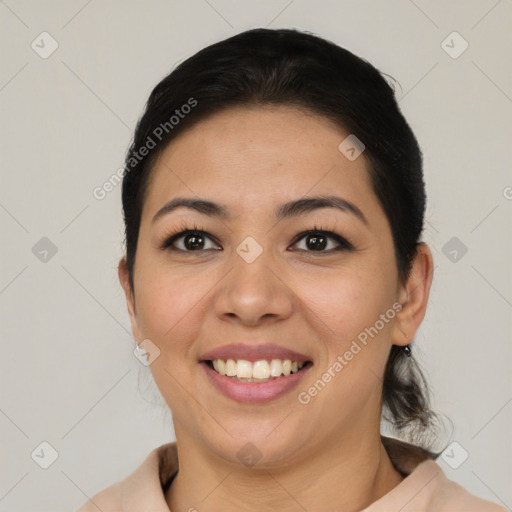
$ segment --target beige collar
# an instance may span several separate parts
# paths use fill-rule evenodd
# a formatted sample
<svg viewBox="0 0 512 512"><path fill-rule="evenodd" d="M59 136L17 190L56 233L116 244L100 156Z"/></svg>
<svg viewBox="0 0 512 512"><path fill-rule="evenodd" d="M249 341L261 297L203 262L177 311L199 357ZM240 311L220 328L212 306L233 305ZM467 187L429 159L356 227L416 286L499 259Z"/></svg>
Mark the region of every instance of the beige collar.
<svg viewBox="0 0 512 512"><path fill-rule="evenodd" d="M140 512L140 510L150 510L154 512L169 512L164 493L178 469L177 443L173 442L163 445L153 450L146 458L140 467L121 482L122 507L124 512ZM408 475L422 463L421 472L416 479L433 479L440 474L444 476L440 467L436 464L425 450L404 442L391 438L381 436L383 444L395 468L405 476ZM409 487L414 491L415 487L407 477L394 489L368 508L363 512L375 512L385 509L386 504L383 500L389 499L392 494L403 496L402 491Z"/></svg>

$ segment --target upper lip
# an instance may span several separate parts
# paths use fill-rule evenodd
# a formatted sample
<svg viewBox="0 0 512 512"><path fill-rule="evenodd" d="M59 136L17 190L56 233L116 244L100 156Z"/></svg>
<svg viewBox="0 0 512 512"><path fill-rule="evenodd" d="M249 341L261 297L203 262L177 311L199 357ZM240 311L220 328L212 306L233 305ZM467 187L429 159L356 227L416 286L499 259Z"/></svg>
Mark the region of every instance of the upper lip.
<svg viewBox="0 0 512 512"><path fill-rule="evenodd" d="M238 343L239 344L231 344L216 348L207 352L200 357L200 361L205 361L219 359L227 360L228 359L241 359L253 362L261 360L268 360L275 359L288 360L300 362L312 361L308 356L275 344L257 344L259 345Z"/></svg>

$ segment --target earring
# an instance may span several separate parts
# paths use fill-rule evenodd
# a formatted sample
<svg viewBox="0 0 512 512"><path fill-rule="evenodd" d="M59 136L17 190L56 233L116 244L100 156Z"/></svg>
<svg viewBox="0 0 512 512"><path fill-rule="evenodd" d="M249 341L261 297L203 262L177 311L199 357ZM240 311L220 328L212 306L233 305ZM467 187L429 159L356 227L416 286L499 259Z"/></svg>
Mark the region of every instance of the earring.
<svg viewBox="0 0 512 512"><path fill-rule="evenodd" d="M402 350L404 351L407 357L411 357L412 355L411 346L410 346L412 342L407 345L403 346ZM402 331L401 331L407 341L408 336Z"/></svg>

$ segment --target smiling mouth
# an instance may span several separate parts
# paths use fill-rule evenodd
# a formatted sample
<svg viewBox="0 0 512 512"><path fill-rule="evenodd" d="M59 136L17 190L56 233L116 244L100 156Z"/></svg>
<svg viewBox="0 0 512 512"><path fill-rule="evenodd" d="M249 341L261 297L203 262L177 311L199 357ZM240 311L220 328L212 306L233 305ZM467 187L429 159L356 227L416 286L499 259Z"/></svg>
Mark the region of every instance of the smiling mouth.
<svg viewBox="0 0 512 512"><path fill-rule="evenodd" d="M244 359L216 359L203 361L206 365L219 374L227 377L235 381L251 383L262 383L284 378L288 376L302 371L313 364L311 361L296 361L276 359L266 360L264 359L252 362Z"/></svg>

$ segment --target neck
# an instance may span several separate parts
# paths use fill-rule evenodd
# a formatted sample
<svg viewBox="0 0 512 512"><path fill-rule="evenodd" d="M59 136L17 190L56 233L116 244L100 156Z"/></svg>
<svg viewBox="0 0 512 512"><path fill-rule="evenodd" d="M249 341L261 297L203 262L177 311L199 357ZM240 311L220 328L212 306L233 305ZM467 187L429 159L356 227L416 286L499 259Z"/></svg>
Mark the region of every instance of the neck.
<svg viewBox="0 0 512 512"><path fill-rule="evenodd" d="M254 466L250 468L221 459L215 456L186 435L181 440L176 429L179 457L179 471L166 495L166 501L171 511L199 510L203 512L216 511L220 509L244 512L314 510L356 512L363 509L386 494L399 484L404 478L393 466L381 441L379 432L370 438L366 435L339 436L325 444L324 449L318 449L292 464L267 469Z"/></svg>

